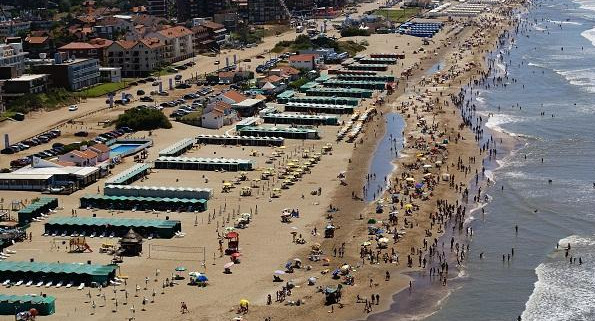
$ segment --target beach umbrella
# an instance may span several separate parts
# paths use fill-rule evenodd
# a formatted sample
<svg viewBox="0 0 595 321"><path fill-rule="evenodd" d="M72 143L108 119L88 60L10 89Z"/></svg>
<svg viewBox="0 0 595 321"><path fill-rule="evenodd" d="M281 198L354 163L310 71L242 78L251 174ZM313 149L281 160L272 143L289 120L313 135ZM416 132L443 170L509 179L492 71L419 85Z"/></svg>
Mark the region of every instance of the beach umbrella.
<svg viewBox="0 0 595 321"><path fill-rule="evenodd" d="M175 271L182 272L182 271L186 271L186 268L183 266L179 266L175 268Z"/></svg>
<svg viewBox="0 0 595 321"><path fill-rule="evenodd" d="M200 282L204 282L208 281L208 277L206 275L202 274L201 274L196 277L196 280Z"/></svg>
<svg viewBox="0 0 595 321"><path fill-rule="evenodd" d="M368 224L374 224L378 221L376 219L372 218L371 217L368 221Z"/></svg>
<svg viewBox="0 0 595 321"><path fill-rule="evenodd" d="M290 269L292 266L292 262L290 261L286 263L285 266L286 269Z"/></svg>
<svg viewBox="0 0 595 321"><path fill-rule="evenodd" d="M284 275L285 273L285 272L281 270L278 270L274 271L274 274L277 275Z"/></svg>
<svg viewBox="0 0 595 321"><path fill-rule="evenodd" d="M379 239L378 242L379 243L388 243L389 241L389 239L385 237L383 237Z"/></svg>
<svg viewBox="0 0 595 321"><path fill-rule="evenodd" d="M302 260L298 258L294 258L294 262L297 262L301 263L302 261Z"/></svg>
<svg viewBox="0 0 595 321"><path fill-rule="evenodd" d="M227 227L225 227L225 231L230 232L234 231L235 229L235 227L229 226Z"/></svg>
<svg viewBox="0 0 595 321"><path fill-rule="evenodd" d="M312 277L308 278L308 284L311 285L315 285L315 284L317 280L315 277Z"/></svg>
<svg viewBox="0 0 595 321"><path fill-rule="evenodd" d="M413 205L411 204L406 204L405 207L405 209L412 209L413 207Z"/></svg>
<svg viewBox="0 0 595 321"><path fill-rule="evenodd" d="M229 269L230 268L234 265L236 264L233 262L229 262L225 264L224 267L225 269Z"/></svg>
<svg viewBox="0 0 595 321"><path fill-rule="evenodd" d="M409 177L405 179L407 182L413 182L416 180L414 178L410 177Z"/></svg>
<svg viewBox="0 0 595 321"><path fill-rule="evenodd" d="M240 306L247 306L249 303L250 302L246 299L241 299L240 302Z"/></svg>
<svg viewBox="0 0 595 321"><path fill-rule="evenodd" d="M433 166L429 164L425 164L427 165L423 165L423 168L432 168Z"/></svg>
<svg viewBox="0 0 595 321"><path fill-rule="evenodd" d="M332 273L333 276L337 276L340 272L340 269L335 269Z"/></svg>
<svg viewBox="0 0 595 321"><path fill-rule="evenodd" d="M371 242L367 241L366 241L361 244L364 246L370 246L371 244Z"/></svg>
<svg viewBox="0 0 595 321"><path fill-rule="evenodd" d="M232 254L231 255L232 258L237 258L241 256L242 254L238 252L236 252Z"/></svg>
<svg viewBox="0 0 595 321"><path fill-rule="evenodd" d="M415 188L418 189L420 189L424 187L424 184L422 183L417 183L416 185L415 183Z"/></svg>

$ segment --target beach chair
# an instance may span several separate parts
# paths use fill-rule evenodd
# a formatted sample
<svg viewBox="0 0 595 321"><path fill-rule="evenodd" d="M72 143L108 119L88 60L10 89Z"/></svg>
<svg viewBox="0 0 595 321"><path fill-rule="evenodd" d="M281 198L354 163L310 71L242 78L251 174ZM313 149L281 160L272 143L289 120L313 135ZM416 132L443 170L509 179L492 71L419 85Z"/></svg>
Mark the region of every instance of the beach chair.
<svg viewBox="0 0 595 321"><path fill-rule="evenodd" d="M36 285L36 287L41 287L42 286L44 282L43 281L39 281Z"/></svg>
<svg viewBox="0 0 595 321"><path fill-rule="evenodd" d="M81 283L77 289L78 290L83 290L85 286L85 283Z"/></svg>
<svg viewBox="0 0 595 321"><path fill-rule="evenodd" d="M20 280L14 285L18 286L22 285L24 281L22 280Z"/></svg>
<svg viewBox="0 0 595 321"><path fill-rule="evenodd" d="M59 288L62 287L63 283L64 282L60 281L56 284L55 288Z"/></svg>
<svg viewBox="0 0 595 321"><path fill-rule="evenodd" d="M70 282L65 286L67 288L71 288L73 284L74 283Z"/></svg>
<svg viewBox="0 0 595 321"><path fill-rule="evenodd" d="M54 282L50 281L46 283L45 286L47 288L51 287L53 283Z"/></svg>
<svg viewBox="0 0 595 321"><path fill-rule="evenodd" d="M5 280L2 284L3 286L7 286L10 282L10 280L9 279Z"/></svg>
<svg viewBox="0 0 595 321"><path fill-rule="evenodd" d="M30 279L25 285L26 287L30 287L33 283L32 279L31 281Z"/></svg>

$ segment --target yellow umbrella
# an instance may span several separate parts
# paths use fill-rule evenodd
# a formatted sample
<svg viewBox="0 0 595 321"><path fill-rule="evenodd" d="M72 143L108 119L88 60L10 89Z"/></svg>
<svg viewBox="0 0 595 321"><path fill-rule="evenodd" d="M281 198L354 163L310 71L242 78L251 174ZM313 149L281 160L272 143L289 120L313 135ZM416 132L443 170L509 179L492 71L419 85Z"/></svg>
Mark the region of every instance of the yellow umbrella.
<svg viewBox="0 0 595 321"><path fill-rule="evenodd" d="M222 184L224 185L222 186L232 186L232 184L227 182Z"/></svg>
<svg viewBox="0 0 595 321"><path fill-rule="evenodd" d="M405 207L405 209L412 209L413 207L413 205L411 204L406 204Z"/></svg>
<svg viewBox="0 0 595 321"><path fill-rule="evenodd" d="M241 299L240 302L240 306L244 306L243 307L248 305L249 303L250 302L246 299Z"/></svg>

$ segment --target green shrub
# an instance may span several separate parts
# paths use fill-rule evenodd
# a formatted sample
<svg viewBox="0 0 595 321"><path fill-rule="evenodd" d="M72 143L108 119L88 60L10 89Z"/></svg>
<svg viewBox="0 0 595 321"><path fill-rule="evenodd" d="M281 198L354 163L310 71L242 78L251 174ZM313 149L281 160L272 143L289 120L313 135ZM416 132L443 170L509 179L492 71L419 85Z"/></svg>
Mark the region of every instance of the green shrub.
<svg viewBox="0 0 595 321"><path fill-rule="evenodd" d="M116 128L129 127L134 130L151 130L160 128L164 128L168 129L172 127L171 123L161 111L149 108L134 108L128 110L123 114L119 115L116 121Z"/></svg>

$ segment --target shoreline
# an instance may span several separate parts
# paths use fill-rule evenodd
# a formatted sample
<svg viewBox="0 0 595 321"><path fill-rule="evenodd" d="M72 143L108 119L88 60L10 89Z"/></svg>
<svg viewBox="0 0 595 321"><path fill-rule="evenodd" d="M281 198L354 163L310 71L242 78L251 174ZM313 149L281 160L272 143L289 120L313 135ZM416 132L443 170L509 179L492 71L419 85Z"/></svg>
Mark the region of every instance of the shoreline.
<svg viewBox="0 0 595 321"><path fill-rule="evenodd" d="M396 317L409 317L417 319L424 319L434 314L441 305L457 289L451 289L448 287L443 287L436 288L436 281L432 277L427 275L423 269L404 272L400 275L408 277L416 284L421 284L421 292L416 288L415 292L427 298L437 298L438 302L434 302L430 299L430 304L422 299L404 303L403 298L407 296L411 297L412 292L407 293L407 287L403 287L392 293L391 300L387 307L383 304L380 305L380 309L376 312L370 314L363 318L357 318L351 320L365 320L369 321L390 319ZM503 166L497 161L512 154L516 151L521 149L524 141L519 137L511 135L504 131L498 131L492 128L485 126L490 118L488 118L480 125L487 128L489 133L494 137L501 140L498 150L504 149L504 155L501 159L496 157L488 163L488 157L484 154L481 159L485 165L492 164L497 166L490 171L494 171ZM480 58L482 69L485 72L489 71L486 65L489 55L500 48L498 43L487 44L493 47L487 52L475 58ZM489 203L489 202L478 202L467 205L472 206L469 210L470 215L479 210ZM432 63L425 62L427 66L434 67L439 62L441 71L445 69L445 63L440 54L438 59ZM453 277L449 278L449 282L455 282L460 281L461 274L465 269L457 268L459 273ZM389 174L389 177L398 174L398 165L399 161L398 159L393 162L395 170ZM449 233L443 233L438 240L443 240L451 236ZM488 186L488 182L483 181L480 185L482 188ZM391 315L393 307L397 307L396 311L396 315ZM465 221L465 226L471 224L473 220ZM504 31L499 34L491 35L497 39ZM469 74L469 78L472 80L477 76ZM469 86L464 85L459 88L466 90ZM510 26L506 31L510 31L514 26ZM405 315L400 311L402 307L405 311ZM473 185L471 178L468 185ZM428 280L428 282L422 283L422 280ZM408 128L407 123L404 128ZM425 74L429 76L432 74ZM406 140L404 136L405 145Z"/></svg>

